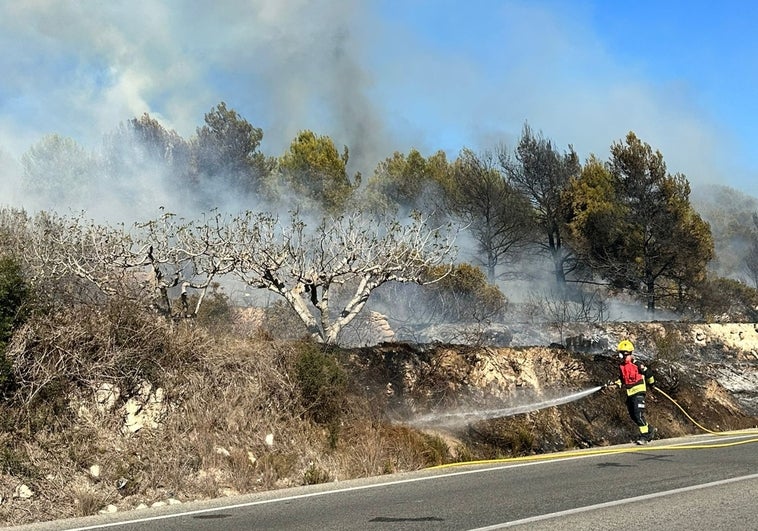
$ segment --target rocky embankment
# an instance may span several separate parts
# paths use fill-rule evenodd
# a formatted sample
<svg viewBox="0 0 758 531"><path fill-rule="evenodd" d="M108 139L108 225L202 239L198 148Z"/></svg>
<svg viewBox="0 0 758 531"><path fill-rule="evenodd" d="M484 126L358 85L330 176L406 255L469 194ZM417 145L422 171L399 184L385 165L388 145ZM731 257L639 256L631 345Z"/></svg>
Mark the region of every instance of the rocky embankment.
<svg viewBox="0 0 758 531"><path fill-rule="evenodd" d="M432 327L418 334L427 342L471 344L477 342L489 348L512 348L545 347L555 350L562 348L577 354L609 355L621 339L629 339L635 343L637 357L657 365L673 378L689 377L695 382L714 382L725 389L749 414L758 415L758 325L754 323L620 322L593 324L565 324L560 327L536 326L532 324L494 325L482 330L460 327ZM668 381L671 387L677 382ZM539 390L539 382L533 385Z"/></svg>
<svg viewBox="0 0 758 531"><path fill-rule="evenodd" d="M715 431L758 427L758 330L751 324L608 323L601 325L574 325L553 329L524 326L498 327L467 342L404 342L400 333L375 346L331 351L329 359L337 359L349 382L343 402L326 402L339 407L338 424L312 422L291 372L299 349L297 343L266 340L227 342L181 370L130 391L102 383L61 401L59 417L68 422L25 438L22 432L1 434L6 449L0 479L0 524L7 525L72 516L124 510L327 481L406 471L443 462L486 459L629 442L637 436L620 391L597 386L616 375L615 345L623 338L634 341L637 355L653 366L660 387L703 426ZM702 431L663 393L649 394L648 418L664 439Z"/></svg>
<svg viewBox="0 0 758 531"><path fill-rule="evenodd" d="M556 330L537 331L534 327L510 327L488 337L508 340L509 346L495 345L461 346L434 343L423 346L395 343L365 349L356 359L375 360L362 367L365 380L387 390L387 415L396 422L447 438L450 447L467 453L462 458L484 458L631 442L636 436L636 429L627 416L621 391L596 387L616 375L615 345L623 338L635 342L637 356L653 367L662 393L652 391L649 396L649 421L658 428L662 438L703 432L678 408L682 408L703 427L716 431L758 427L758 333L754 324L608 323L601 326L575 325Z"/></svg>

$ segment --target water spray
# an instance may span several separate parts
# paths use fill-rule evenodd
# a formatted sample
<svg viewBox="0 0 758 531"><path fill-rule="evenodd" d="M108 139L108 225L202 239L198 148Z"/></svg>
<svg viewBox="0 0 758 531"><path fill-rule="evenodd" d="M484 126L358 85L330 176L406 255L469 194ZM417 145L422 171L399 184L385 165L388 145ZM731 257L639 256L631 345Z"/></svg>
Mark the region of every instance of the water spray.
<svg viewBox="0 0 758 531"><path fill-rule="evenodd" d="M465 411L461 410L427 414L410 420L405 423L418 427L433 426L438 427L453 426L495 418L500 418L527 413L575 401L601 390L603 386L596 386L567 395L522 405L496 409Z"/></svg>

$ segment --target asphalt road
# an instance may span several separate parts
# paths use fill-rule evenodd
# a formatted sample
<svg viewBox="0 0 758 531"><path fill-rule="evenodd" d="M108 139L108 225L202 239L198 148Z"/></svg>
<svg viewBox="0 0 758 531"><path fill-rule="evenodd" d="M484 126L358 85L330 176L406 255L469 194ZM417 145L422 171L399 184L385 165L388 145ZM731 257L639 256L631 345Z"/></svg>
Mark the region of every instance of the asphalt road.
<svg viewBox="0 0 758 531"><path fill-rule="evenodd" d="M599 530L656 528L670 530L713 529L758 530L758 433L725 436L704 436L654 442L644 447L627 445L541 456L533 460L518 460L450 466L406 474L275 491L257 495L139 511L16 528L27 530L115 529L120 530L316 530L462 530L499 529L509 527L534 530L560 529Z"/></svg>

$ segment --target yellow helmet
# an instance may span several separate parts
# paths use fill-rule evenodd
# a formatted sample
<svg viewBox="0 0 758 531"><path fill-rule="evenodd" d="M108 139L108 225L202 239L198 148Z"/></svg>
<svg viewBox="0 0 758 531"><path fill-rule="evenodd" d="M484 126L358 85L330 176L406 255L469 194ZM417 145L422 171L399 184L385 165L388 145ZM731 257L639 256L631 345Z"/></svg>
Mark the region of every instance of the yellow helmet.
<svg viewBox="0 0 758 531"><path fill-rule="evenodd" d="M621 341L618 345L617 350L619 352L625 352L630 353L634 351L634 346L631 341L625 339Z"/></svg>

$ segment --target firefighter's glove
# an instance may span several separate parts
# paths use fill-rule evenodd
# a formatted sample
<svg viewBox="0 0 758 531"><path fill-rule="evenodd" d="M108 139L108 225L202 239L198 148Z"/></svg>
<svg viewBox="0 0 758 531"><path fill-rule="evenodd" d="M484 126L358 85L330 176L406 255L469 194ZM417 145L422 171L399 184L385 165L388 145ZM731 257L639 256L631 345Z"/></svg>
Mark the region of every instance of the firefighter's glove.
<svg viewBox="0 0 758 531"><path fill-rule="evenodd" d="M616 384L616 380L610 379L612 380L608 380L604 385L604 387L613 388L614 388Z"/></svg>

